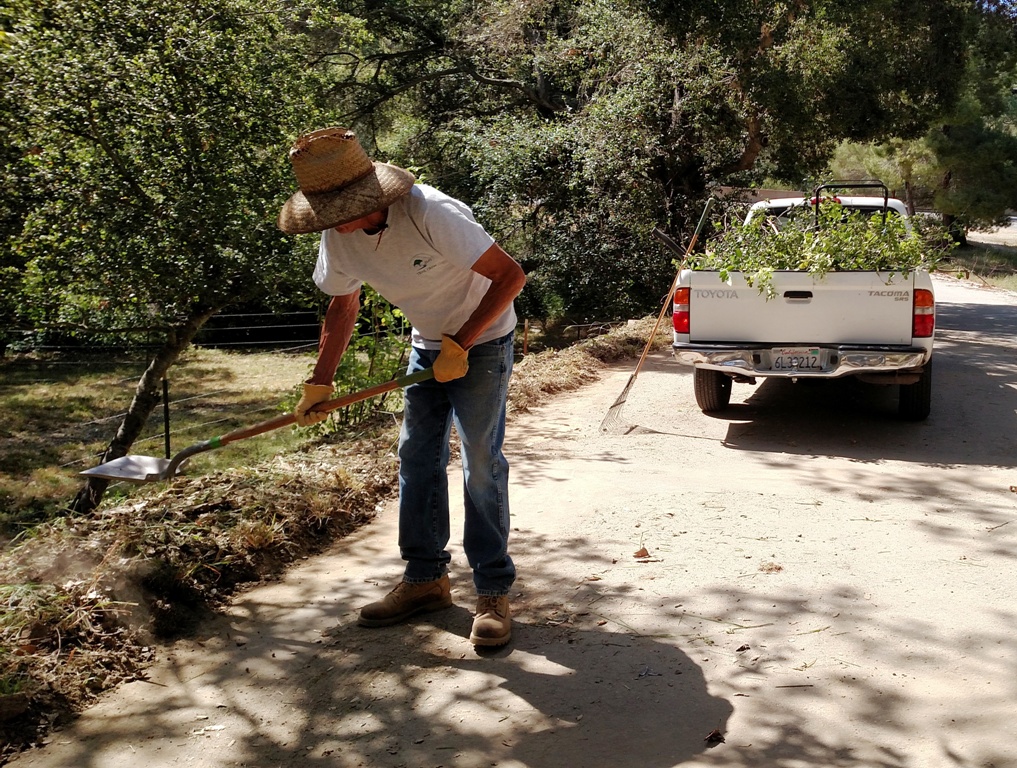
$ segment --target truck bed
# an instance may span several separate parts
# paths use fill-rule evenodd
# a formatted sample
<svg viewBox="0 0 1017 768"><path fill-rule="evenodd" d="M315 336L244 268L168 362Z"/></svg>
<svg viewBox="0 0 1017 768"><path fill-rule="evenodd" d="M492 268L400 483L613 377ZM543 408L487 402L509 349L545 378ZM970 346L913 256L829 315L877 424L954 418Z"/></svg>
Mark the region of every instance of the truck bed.
<svg viewBox="0 0 1017 768"><path fill-rule="evenodd" d="M915 277L871 272L833 272L817 280L805 272L774 272L772 283L775 295L771 297L748 285L740 273L730 273L726 282L721 280L719 272L685 271L679 284L690 286L690 332L688 344L749 343L811 345L912 345L912 299Z"/></svg>

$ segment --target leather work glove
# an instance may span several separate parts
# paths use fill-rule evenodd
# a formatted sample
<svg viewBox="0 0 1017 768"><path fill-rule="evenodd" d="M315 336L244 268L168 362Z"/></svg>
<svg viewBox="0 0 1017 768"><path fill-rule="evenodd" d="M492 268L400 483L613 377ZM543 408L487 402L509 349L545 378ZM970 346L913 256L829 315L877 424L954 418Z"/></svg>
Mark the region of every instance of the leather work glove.
<svg viewBox="0 0 1017 768"><path fill-rule="evenodd" d="M445 382L464 377L468 370L467 352L449 336L443 334L441 350L432 367L435 380L439 382Z"/></svg>
<svg viewBox="0 0 1017 768"><path fill-rule="evenodd" d="M325 402L331 398L333 387L329 385L312 384L305 382L303 386L303 394L293 410L297 425L304 427L318 423L329 417L327 412L310 412L311 408L319 403Z"/></svg>

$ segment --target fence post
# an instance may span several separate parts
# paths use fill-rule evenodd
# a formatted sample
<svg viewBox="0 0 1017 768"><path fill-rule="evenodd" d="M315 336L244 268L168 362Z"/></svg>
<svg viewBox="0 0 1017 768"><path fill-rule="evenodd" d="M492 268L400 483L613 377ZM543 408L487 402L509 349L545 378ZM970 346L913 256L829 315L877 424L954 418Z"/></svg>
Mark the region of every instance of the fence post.
<svg viewBox="0 0 1017 768"><path fill-rule="evenodd" d="M164 428L165 458L170 459L171 457L170 426L170 415L168 393L168 381L166 377L162 377Z"/></svg>

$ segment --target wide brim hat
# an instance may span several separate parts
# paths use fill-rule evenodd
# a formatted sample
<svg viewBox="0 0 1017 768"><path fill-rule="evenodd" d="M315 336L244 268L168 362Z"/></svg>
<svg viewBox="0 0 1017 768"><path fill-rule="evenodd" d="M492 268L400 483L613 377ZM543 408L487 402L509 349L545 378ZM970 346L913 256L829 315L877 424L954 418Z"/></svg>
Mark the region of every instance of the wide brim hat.
<svg viewBox="0 0 1017 768"><path fill-rule="evenodd" d="M415 178L409 171L390 164L370 161L353 132L349 129L332 127L315 131L298 138L288 154L300 189L286 201L278 217L278 226L284 232L295 234L323 231L347 223L386 208L412 188Z"/></svg>

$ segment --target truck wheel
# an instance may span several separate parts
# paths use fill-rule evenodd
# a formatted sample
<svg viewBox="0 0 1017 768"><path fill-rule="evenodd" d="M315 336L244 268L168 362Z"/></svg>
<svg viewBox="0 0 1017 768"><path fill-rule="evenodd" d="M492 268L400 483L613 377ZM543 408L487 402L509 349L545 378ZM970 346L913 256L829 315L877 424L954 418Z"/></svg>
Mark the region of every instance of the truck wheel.
<svg viewBox="0 0 1017 768"><path fill-rule="evenodd" d="M724 410L729 405L733 380L728 376L717 371L694 368L694 390L697 403L703 412L707 413Z"/></svg>
<svg viewBox="0 0 1017 768"><path fill-rule="evenodd" d="M908 385L899 385L899 393L898 414L903 419L911 421L921 421L927 418L931 410L932 374L932 363L931 359L926 364L918 382Z"/></svg>

